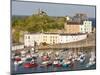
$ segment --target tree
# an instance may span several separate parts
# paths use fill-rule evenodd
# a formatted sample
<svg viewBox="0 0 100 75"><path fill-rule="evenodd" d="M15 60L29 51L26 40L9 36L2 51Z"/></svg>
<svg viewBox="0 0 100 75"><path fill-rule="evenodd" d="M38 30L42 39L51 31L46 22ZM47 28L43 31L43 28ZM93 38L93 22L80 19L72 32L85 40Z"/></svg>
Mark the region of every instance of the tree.
<svg viewBox="0 0 100 75"><path fill-rule="evenodd" d="M59 29L57 30L61 29L60 30L64 28L64 26L65 18L63 17L53 17L46 15L48 14L44 15L40 16L42 15L34 15L33 13L33 15L26 18L20 18L14 17L12 21L12 27L15 31L12 36L13 36L13 40L14 42L18 42L19 40L20 34L19 36L20 31L36 32L47 32L53 29L57 29L55 30Z"/></svg>

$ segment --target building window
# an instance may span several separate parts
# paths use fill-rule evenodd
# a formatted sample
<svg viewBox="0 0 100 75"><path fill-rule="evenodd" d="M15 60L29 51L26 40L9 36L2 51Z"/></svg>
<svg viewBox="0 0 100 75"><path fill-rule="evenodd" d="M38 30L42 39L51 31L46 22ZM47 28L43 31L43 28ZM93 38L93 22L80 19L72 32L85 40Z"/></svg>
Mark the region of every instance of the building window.
<svg viewBox="0 0 100 75"><path fill-rule="evenodd" d="M57 39L57 36L54 38Z"/></svg>
<svg viewBox="0 0 100 75"><path fill-rule="evenodd" d="M81 29L82 31L82 28Z"/></svg>
<svg viewBox="0 0 100 75"><path fill-rule="evenodd" d="M42 37L45 38L45 36Z"/></svg>
<svg viewBox="0 0 100 75"><path fill-rule="evenodd" d="M52 41L50 38L50 43Z"/></svg>
<svg viewBox="0 0 100 75"><path fill-rule="evenodd" d="M28 39L30 39L30 36L28 36Z"/></svg>
<svg viewBox="0 0 100 75"><path fill-rule="evenodd" d="M49 37L52 39L52 36Z"/></svg>
<svg viewBox="0 0 100 75"><path fill-rule="evenodd" d="M27 39L27 35L25 38Z"/></svg>
<svg viewBox="0 0 100 75"><path fill-rule="evenodd" d="M45 41L45 39L42 40Z"/></svg>

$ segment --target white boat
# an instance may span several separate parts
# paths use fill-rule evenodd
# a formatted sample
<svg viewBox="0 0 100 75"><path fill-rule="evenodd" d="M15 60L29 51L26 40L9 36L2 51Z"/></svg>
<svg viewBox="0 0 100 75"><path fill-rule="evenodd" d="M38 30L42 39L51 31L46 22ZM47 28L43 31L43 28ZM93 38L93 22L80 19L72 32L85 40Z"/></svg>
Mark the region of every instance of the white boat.
<svg viewBox="0 0 100 75"><path fill-rule="evenodd" d="M36 57L40 56L36 53L32 54L32 57Z"/></svg>
<svg viewBox="0 0 100 75"><path fill-rule="evenodd" d="M22 61L17 61L19 62L15 61L14 62L15 67L16 66L21 65L25 62Z"/></svg>
<svg viewBox="0 0 100 75"><path fill-rule="evenodd" d="M33 58L30 63L34 64L35 62L35 60Z"/></svg>
<svg viewBox="0 0 100 75"><path fill-rule="evenodd" d="M84 55L83 57L80 57L80 63L83 63L85 60L86 59Z"/></svg>
<svg viewBox="0 0 100 75"><path fill-rule="evenodd" d="M41 64L42 68L44 65L44 67L48 67L52 65L52 62L50 61L43 61Z"/></svg>
<svg viewBox="0 0 100 75"><path fill-rule="evenodd" d="M49 64L48 63L48 61L44 61L40 64L45 65Z"/></svg>
<svg viewBox="0 0 100 75"><path fill-rule="evenodd" d="M25 57L24 57L21 57L21 59L24 63L27 58Z"/></svg>
<svg viewBox="0 0 100 75"><path fill-rule="evenodd" d="M86 59L85 54L81 53L81 54L78 58L77 60L81 63L83 63L85 60Z"/></svg>
<svg viewBox="0 0 100 75"><path fill-rule="evenodd" d="M59 61L58 60L54 60L53 63L53 65L59 64Z"/></svg>
<svg viewBox="0 0 100 75"><path fill-rule="evenodd" d="M21 55L24 56L26 53L26 51L21 51Z"/></svg>
<svg viewBox="0 0 100 75"><path fill-rule="evenodd" d="M31 54L27 54L26 57L27 58L31 58L33 56Z"/></svg>
<svg viewBox="0 0 100 75"><path fill-rule="evenodd" d="M53 66L57 67L61 67L62 65L59 60L54 60L53 62Z"/></svg>
<svg viewBox="0 0 100 75"><path fill-rule="evenodd" d="M17 61L14 61L14 64L15 66L19 64L18 63Z"/></svg>
<svg viewBox="0 0 100 75"><path fill-rule="evenodd" d="M18 65L22 65L24 62L25 61L20 61L19 60Z"/></svg>

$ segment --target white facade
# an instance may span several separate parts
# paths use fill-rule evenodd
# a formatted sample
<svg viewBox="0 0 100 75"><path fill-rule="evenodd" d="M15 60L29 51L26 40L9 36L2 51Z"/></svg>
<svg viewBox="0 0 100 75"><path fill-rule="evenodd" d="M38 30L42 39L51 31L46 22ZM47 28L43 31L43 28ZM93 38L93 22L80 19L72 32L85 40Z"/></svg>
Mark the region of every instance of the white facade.
<svg viewBox="0 0 100 75"><path fill-rule="evenodd" d="M16 45L12 46L12 51L19 50L19 49L23 49L24 47L24 45Z"/></svg>
<svg viewBox="0 0 100 75"><path fill-rule="evenodd" d="M38 46L41 42L42 40L42 35L40 34L25 34L24 37L24 45L27 46L34 46L34 42L37 42Z"/></svg>
<svg viewBox="0 0 100 75"><path fill-rule="evenodd" d="M59 39L58 41L59 37L59 35L54 33L55 34L50 33L52 34L43 34L42 37L42 42L45 42L49 44L54 44L59 43Z"/></svg>
<svg viewBox="0 0 100 75"><path fill-rule="evenodd" d="M79 41L87 38L87 35L85 34L79 34L75 35L61 35L59 41L60 39L60 43L67 43Z"/></svg>
<svg viewBox="0 0 100 75"><path fill-rule="evenodd" d="M38 43L36 44L38 45L45 42L45 43L50 44L58 43L58 41L59 35L57 34L48 34L39 33L35 34L25 34L24 37L24 45L27 46L34 46L34 42Z"/></svg>
<svg viewBox="0 0 100 75"><path fill-rule="evenodd" d="M92 21L83 21L83 23L84 24L80 25L80 32L83 33L88 33L92 32Z"/></svg>
<svg viewBox="0 0 100 75"><path fill-rule="evenodd" d="M48 33L44 34L46 33L38 33L36 34L25 34L24 37L24 45L27 46L34 46L34 41L39 45L44 42L48 44L52 44L65 43L73 42L81 40L86 39L87 35L85 34L76 34L72 35L64 34L65 35L61 34L56 34L50 33L52 34Z"/></svg>

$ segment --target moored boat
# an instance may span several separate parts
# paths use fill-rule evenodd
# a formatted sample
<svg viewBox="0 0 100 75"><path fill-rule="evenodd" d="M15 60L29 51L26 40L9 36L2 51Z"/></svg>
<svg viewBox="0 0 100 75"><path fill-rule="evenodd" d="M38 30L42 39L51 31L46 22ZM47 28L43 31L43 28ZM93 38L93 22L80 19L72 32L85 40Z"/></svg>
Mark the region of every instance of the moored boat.
<svg viewBox="0 0 100 75"><path fill-rule="evenodd" d="M23 64L23 61L14 61L14 64L15 66L19 66Z"/></svg>
<svg viewBox="0 0 100 75"><path fill-rule="evenodd" d="M53 62L53 66L57 67L61 67L62 66L59 60L55 59Z"/></svg>
<svg viewBox="0 0 100 75"><path fill-rule="evenodd" d="M69 66L71 62L67 60L63 60L62 66L64 67L68 67Z"/></svg>
<svg viewBox="0 0 100 75"><path fill-rule="evenodd" d="M22 60L21 59L20 57L16 57L14 60L18 62Z"/></svg>
<svg viewBox="0 0 100 75"><path fill-rule="evenodd" d="M80 56L77 58L77 62L78 61L81 63L83 63L85 60L86 59L85 54L81 53L80 52Z"/></svg>
<svg viewBox="0 0 100 75"><path fill-rule="evenodd" d="M33 68L38 66L38 64L36 63L25 63L24 66L26 68Z"/></svg>
<svg viewBox="0 0 100 75"><path fill-rule="evenodd" d="M32 59L32 58L31 54L27 54L26 57L26 61L31 61Z"/></svg>

